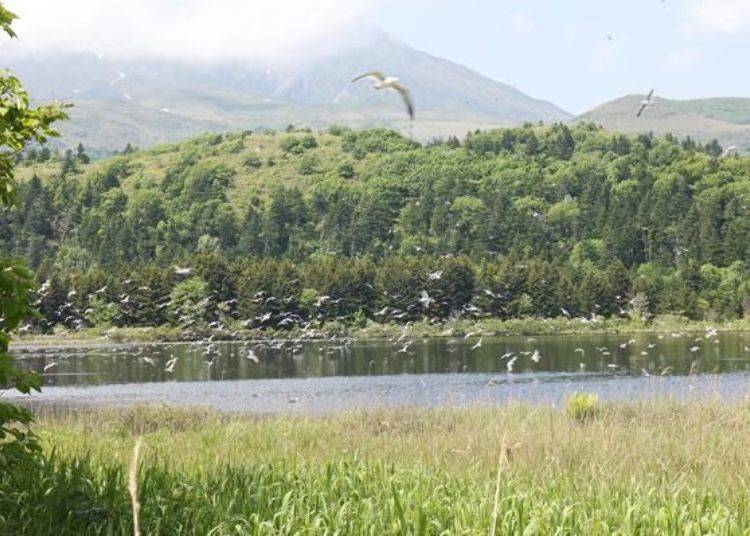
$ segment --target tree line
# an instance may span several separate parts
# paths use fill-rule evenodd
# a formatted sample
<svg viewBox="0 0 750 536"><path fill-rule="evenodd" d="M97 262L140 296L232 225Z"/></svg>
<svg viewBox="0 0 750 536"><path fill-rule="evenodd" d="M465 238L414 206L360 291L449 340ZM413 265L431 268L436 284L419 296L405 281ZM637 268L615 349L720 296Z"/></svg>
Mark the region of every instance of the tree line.
<svg viewBox="0 0 750 536"><path fill-rule="evenodd" d="M497 317L624 314L636 297L649 313L678 312L694 318L737 318L749 311L750 161L743 157L721 158L721 145L648 135L628 136L609 133L596 126L555 124L470 133L464 140L435 141L422 146L392 131L333 128L326 135L335 139L336 164L329 163L319 134L291 129L271 136L278 152L264 160L249 150L239 170L221 156L248 150L244 142L252 133L213 135L174 146L175 156L159 181L145 181L133 159L145 153L131 153L107 160L88 173L62 167L51 181L33 177L19 186L19 208L3 213L0 242L4 248L27 259L37 270L40 284L48 280L62 292L77 291L75 307L83 312L91 306L81 301L98 288L108 286L107 304L124 295L137 299L121 282L151 274L154 279L139 286L159 289L159 296L144 292L140 311L153 309L143 299L162 304L182 282L168 276L176 264L196 268L192 291L218 303L235 300L237 317L248 318L261 314L249 299L260 291L288 300L288 311L301 317L366 315L391 307L407 318L478 313ZM268 181L262 190L239 190L236 183L242 172L262 173L288 160L295 162L297 181ZM157 312L132 314L120 306L108 323L149 324L177 321L167 305ZM222 291L215 283L213 274L196 269L205 258L220 259L228 276ZM435 297L435 309L422 310L418 300L422 289ZM328 296L337 307L310 308L320 296ZM91 320L44 315L50 323ZM441 279L424 278L443 271ZM404 286L394 291L384 283Z"/></svg>

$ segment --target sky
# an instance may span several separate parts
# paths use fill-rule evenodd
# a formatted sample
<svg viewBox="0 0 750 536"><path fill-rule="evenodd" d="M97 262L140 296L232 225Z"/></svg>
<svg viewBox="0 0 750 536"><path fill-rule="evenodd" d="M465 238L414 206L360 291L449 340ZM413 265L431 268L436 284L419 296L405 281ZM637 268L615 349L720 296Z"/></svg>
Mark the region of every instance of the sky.
<svg viewBox="0 0 750 536"><path fill-rule="evenodd" d="M575 114L625 94L644 94L654 87L658 96L677 99L717 96L750 97L750 70L746 69L750 39L750 0L461 0L228 0L112 0L4 0L24 18L16 25L25 50L83 50L115 55L153 54L202 59L257 56L281 60L314 50L324 52L335 48L343 35L349 41L378 28L416 48L467 66L493 79L512 85L534 97L548 100Z"/></svg>

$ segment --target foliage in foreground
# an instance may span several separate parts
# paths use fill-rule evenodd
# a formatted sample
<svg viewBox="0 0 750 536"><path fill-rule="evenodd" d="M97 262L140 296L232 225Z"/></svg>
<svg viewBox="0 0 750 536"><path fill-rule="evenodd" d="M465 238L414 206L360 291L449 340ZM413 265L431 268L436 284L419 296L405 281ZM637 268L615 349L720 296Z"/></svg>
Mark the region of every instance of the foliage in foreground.
<svg viewBox="0 0 750 536"><path fill-rule="evenodd" d="M706 401L680 403L664 400L620 406L603 404L597 418L581 423L569 418L565 409L531 406L478 407L464 410L383 410L314 418L279 417L262 419L224 416L205 411L133 408L42 419L42 436L49 457L29 471L0 476L0 521L18 533L45 534L53 527L61 534L127 533L130 529L131 512L125 475L135 435L145 436L145 456L140 473L143 532L149 534L237 534L320 533L338 531L349 534L487 534L492 523L497 472L500 471L496 534L613 534L732 534L750 531L750 494L743 479L750 461L746 446L750 433L750 405Z"/></svg>
<svg viewBox="0 0 750 536"><path fill-rule="evenodd" d="M144 534L290 534L294 533L391 534L474 534L489 531L494 509L494 486L446 476L423 468L395 468L356 459L318 466L303 464L293 467L262 465L240 468L224 467L205 473L184 473L160 467L148 467L141 469L141 523ZM750 518L745 497L734 498L720 493L704 493L675 486L656 486L647 484L607 487L592 483L578 487L563 477L539 486L524 479L500 478L496 534L549 534L559 530L576 534L671 534L736 533L750 529ZM1 478L0 521L10 532L28 534L123 534L129 532L132 522L123 471L118 467L94 467L89 460L65 461L52 459L36 471Z"/></svg>
<svg viewBox="0 0 750 536"><path fill-rule="evenodd" d="M18 78L0 69L0 208L12 207L16 202L16 183L14 173L15 157L32 141L43 142L50 136L56 135L51 125L55 121L66 117L58 108L52 106L30 107L30 98ZM4 249L0 255L0 388L11 386L25 393L41 387L40 378L35 373L22 372L15 366L13 357L9 354L10 334L32 312L29 292L34 285L33 275L21 260L6 257ZM0 403L0 467L16 462L37 449L35 440L26 427L32 422L32 414L25 409L8 403ZM0 34L16 37L11 26L16 16L0 4Z"/></svg>

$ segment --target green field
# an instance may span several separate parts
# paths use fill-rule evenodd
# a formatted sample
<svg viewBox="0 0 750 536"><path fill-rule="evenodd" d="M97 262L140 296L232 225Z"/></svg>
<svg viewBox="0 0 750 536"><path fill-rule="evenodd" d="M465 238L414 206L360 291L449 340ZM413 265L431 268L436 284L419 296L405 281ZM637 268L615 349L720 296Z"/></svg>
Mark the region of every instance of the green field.
<svg viewBox="0 0 750 536"><path fill-rule="evenodd" d="M750 435L750 406L742 404L660 402L615 406L598 405L587 419L577 419L569 410L545 406L521 405L460 410L391 410L308 418L228 417L198 410L139 409L42 418L39 428L48 458L41 466L0 475L0 520L11 534L126 534L133 520L126 486L126 474L135 436L144 436L144 455L139 474L143 534L487 534L495 523L497 534L739 534L750 530L746 477L750 458L746 445Z"/></svg>

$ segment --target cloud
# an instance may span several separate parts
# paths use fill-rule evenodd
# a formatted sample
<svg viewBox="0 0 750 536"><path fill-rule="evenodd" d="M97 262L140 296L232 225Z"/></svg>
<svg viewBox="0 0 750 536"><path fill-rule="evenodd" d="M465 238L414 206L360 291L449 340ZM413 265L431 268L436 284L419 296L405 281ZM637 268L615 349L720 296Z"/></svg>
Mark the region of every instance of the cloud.
<svg viewBox="0 0 750 536"><path fill-rule="evenodd" d="M514 13L509 19L509 25L511 30L515 33L523 35L535 32L538 30L536 23L529 17L521 13Z"/></svg>
<svg viewBox="0 0 750 536"><path fill-rule="evenodd" d="M280 56L292 56L302 50L308 52L331 46L338 37L356 38L364 28L359 22L382 0L132 0L9 0L5 3L22 18L15 25L21 40L17 47L27 50L49 50L89 51L122 56L153 55L190 58L263 58L276 59Z"/></svg>
<svg viewBox="0 0 750 536"><path fill-rule="evenodd" d="M745 29L750 23L750 0L697 0L687 6L686 15L686 25L689 31L699 33L710 33L735 34Z"/></svg>

